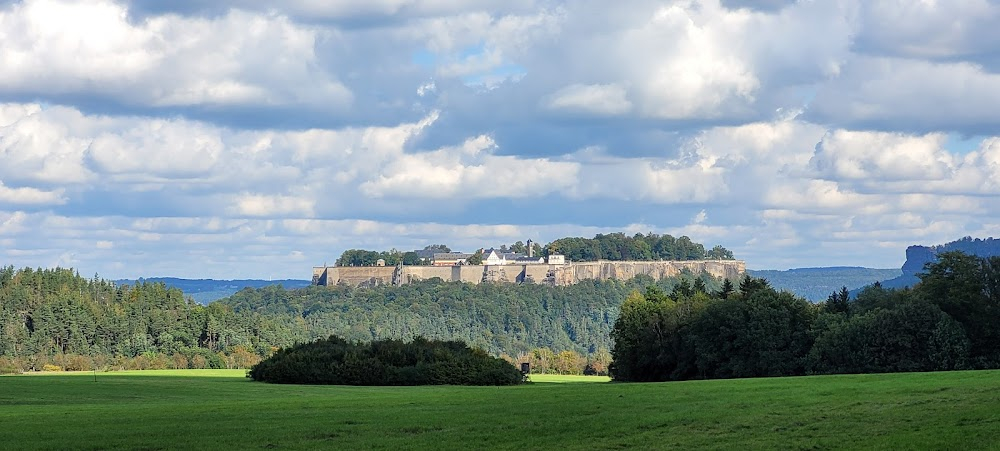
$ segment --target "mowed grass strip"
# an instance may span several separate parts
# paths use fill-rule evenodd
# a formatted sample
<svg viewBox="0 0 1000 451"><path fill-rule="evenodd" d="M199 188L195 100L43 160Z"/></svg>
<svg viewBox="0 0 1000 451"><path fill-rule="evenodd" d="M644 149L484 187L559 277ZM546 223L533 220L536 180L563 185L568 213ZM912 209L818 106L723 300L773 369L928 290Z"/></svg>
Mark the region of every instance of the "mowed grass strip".
<svg viewBox="0 0 1000 451"><path fill-rule="evenodd" d="M533 384L514 387L364 387L272 385L247 381L242 371L222 372L173 371L169 372L97 373L97 383L91 374L0 377L0 449L599 449L618 448L641 449L829 449L833 448L884 449L994 449L1000 447L1000 371L801 377L641 384L573 383L565 378L535 375Z"/></svg>

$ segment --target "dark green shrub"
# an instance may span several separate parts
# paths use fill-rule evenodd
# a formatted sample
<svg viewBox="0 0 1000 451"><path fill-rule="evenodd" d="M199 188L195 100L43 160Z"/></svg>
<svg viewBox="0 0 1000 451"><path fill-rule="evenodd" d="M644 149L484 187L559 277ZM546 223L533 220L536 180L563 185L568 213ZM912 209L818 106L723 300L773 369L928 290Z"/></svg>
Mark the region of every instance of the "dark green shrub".
<svg viewBox="0 0 1000 451"><path fill-rule="evenodd" d="M275 383L358 385L514 385L523 381L523 377L517 368L502 359L492 357L482 350L471 348L459 341L436 341L417 337L411 342L396 340L384 340L367 343L349 342L337 336L280 350L271 357L254 366L247 375L254 380Z"/></svg>
<svg viewBox="0 0 1000 451"><path fill-rule="evenodd" d="M810 355L812 373L862 373L952 370L966 368L969 351L969 343L960 324L933 304L919 301L908 301L895 306L893 310L879 309L855 316L840 323L834 324L818 336Z"/></svg>

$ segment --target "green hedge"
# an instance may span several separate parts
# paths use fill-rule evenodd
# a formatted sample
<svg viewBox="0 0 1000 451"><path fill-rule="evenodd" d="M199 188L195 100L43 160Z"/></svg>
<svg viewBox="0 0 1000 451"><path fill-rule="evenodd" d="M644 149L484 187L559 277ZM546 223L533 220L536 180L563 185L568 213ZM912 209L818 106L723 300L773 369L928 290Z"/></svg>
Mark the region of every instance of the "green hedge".
<svg viewBox="0 0 1000 451"><path fill-rule="evenodd" d="M523 382L523 376L517 368L502 359L492 357L480 349L474 349L459 341L437 341L417 337L411 342L396 340L384 340L367 343L349 342L336 335L311 343L301 344L281 350L252 368L248 375L253 380L273 383L359 385L512 385Z"/></svg>

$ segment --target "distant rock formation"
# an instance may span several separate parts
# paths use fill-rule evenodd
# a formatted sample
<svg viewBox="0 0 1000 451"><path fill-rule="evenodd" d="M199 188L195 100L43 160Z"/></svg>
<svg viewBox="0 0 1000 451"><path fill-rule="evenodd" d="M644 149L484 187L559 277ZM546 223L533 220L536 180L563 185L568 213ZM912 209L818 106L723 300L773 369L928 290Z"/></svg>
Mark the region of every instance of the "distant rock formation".
<svg viewBox="0 0 1000 451"><path fill-rule="evenodd" d="M911 287L920 281L916 274L922 273L926 264L937 261L937 255L946 252L959 251L972 255L983 257L1000 256L1000 239L989 238L983 239L967 237L958 240L940 245L931 246L913 245L906 248L906 260L901 268L902 274L898 277L880 282L884 288L900 288Z"/></svg>

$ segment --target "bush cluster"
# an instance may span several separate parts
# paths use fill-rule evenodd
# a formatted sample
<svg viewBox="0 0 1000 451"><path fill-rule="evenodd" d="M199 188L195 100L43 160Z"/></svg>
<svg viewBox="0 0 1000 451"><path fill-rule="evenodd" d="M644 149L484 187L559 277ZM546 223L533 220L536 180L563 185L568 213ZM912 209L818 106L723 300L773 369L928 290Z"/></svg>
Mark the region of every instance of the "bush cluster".
<svg viewBox="0 0 1000 451"><path fill-rule="evenodd" d="M651 286L645 293L634 292L624 303L611 335L613 340L611 374L614 379L624 381L653 381L846 373L925 371L1000 368L1000 257L983 258L957 253L940 254L938 262L928 264L915 289L893 290L874 285L863 290L852 300L845 288L821 304L811 304L786 292L777 292L762 279L745 278L737 290L732 286L713 293L702 290L667 294Z"/></svg>
<svg viewBox="0 0 1000 451"><path fill-rule="evenodd" d="M171 355L154 352L148 352L132 357L121 356L64 354L47 355L42 353L19 357L0 356L0 374L20 373L34 371L93 371L155 370L172 369L248 369L261 360L259 356L237 346L231 354L215 353L203 348L185 348Z"/></svg>
<svg viewBox="0 0 1000 451"><path fill-rule="evenodd" d="M381 340L368 343L349 342L335 335L309 343L301 344L277 351L273 356L255 365L247 375L253 380L276 383L355 385L513 385L523 382L523 376L518 369L503 359L492 357L483 350L471 348L459 341L438 341L417 337L411 342L396 340Z"/></svg>

